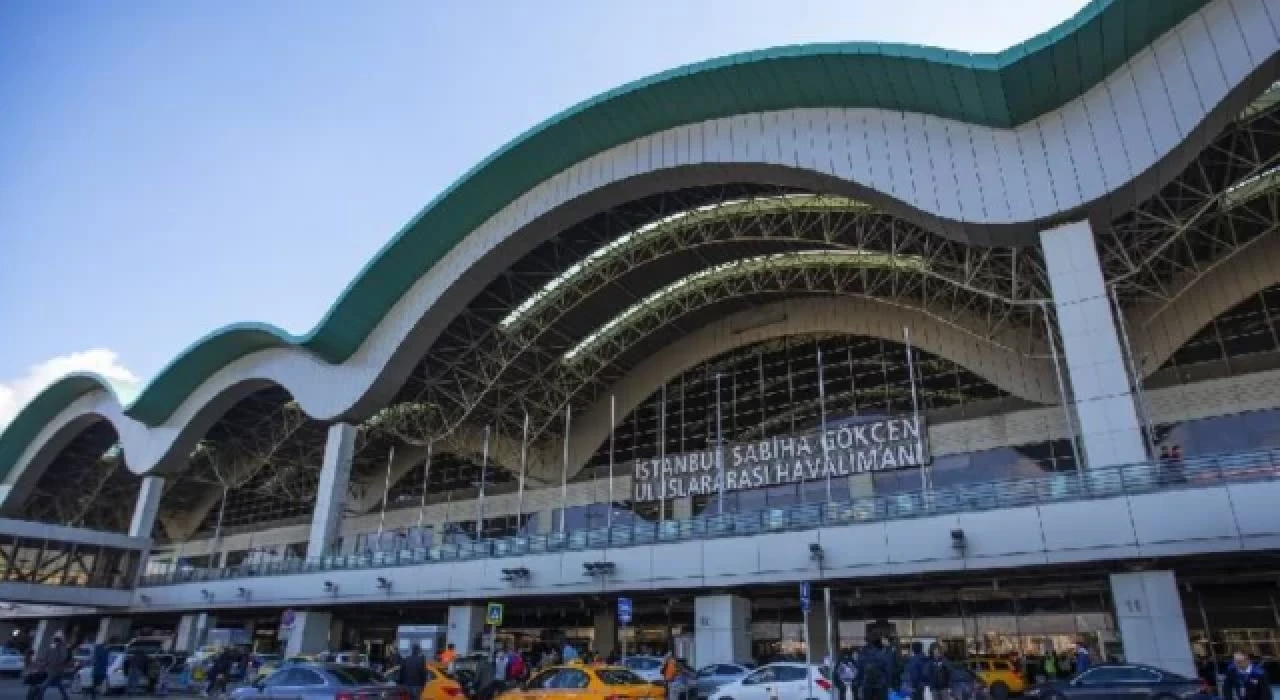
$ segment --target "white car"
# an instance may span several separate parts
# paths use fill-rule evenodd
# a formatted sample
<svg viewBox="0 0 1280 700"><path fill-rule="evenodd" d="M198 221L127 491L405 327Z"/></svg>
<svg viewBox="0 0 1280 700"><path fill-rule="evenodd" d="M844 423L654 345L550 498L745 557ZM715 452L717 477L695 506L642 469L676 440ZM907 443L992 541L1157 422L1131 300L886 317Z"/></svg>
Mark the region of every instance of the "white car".
<svg viewBox="0 0 1280 700"><path fill-rule="evenodd" d="M120 651L110 651L108 659L108 670L105 685L105 693L125 692L127 685L128 677L124 667L126 654ZM87 692L92 683L92 669L90 665L86 665L77 670L72 680L71 691L79 693ZM150 658L162 668L167 668L173 665L175 658L170 654L156 654Z"/></svg>
<svg viewBox="0 0 1280 700"><path fill-rule="evenodd" d="M661 670L665 658L657 656L629 656L621 659L621 664L646 681L653 683L658 683L664 681ZM681 672L670 686L668 696L672 700L696 700L696 674L684 664L680 663Z"/></svg>
<svg viewBox="0 0 1280 700"><path fill-rule="evenodd" d="M800 662L777 662L759 668L739 680L720 687L711 695L709 700L785 700L829 700L833 697L832 685L823 668L815 664L810 665Z"/></svg>
<svg viewBox="0 0 1280 700"><path fill-rule="evenodd" d="M21 676L24 670L23 655L20 651L13 649L5 648L0 651L0 674L6 675Z"/></svg>

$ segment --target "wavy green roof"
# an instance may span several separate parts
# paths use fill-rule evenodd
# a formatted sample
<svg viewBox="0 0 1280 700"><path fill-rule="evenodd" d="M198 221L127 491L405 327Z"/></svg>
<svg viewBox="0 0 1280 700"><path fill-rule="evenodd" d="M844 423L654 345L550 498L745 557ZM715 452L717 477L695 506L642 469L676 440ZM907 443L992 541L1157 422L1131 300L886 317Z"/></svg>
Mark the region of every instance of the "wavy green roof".
<svg viewBox="0 0 1280 700"><path fill-rule="evenodd" d="M235 324L205 336L163 369L126 409L128 416L150 426L161 425L204 380L229 363L260 349L296 345L335 365L347 361L409 287L470 232L511 201L562 170L603 150L673 127L737 114L805 107L873 107L922 113L993 127L1013 127L1053 110L1080 95L1210 0L1094 0L1073 17L1045 33L996 54L975 54L899 44L850 43L792 46L738 54L678 68L617 88L566 110L521 135L461 177L414 218L369 262L310 333L296 337L268 324ZM30 403L0 436L0 475L7 471L45 424L74 399L106 384L90 374L62 379Z"/></svg>

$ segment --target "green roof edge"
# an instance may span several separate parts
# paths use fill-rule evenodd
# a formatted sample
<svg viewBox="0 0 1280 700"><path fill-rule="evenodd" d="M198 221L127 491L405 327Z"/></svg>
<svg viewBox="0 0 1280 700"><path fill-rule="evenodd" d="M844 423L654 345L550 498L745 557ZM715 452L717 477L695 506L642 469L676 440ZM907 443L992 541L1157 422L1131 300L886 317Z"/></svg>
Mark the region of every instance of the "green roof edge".
<svg viewBox="0 0 1280 700"><path fill-rule="evenodd" d="M892 96L875 92L874 86L835 81L819 106L907 109L992 127L1013 127L1054 109L1081 94L1060 95L1053 79L1028 81L1022 70L1026 63L1070 42L1082 29L1124 14L1126 6L1161 7L1162 12L1140 12L1140 16L1157 16L1124 51L1090 72L1104 77L1211 0L1092 0L1079 12L1053 28L996 54L968 53L914 45L861 42L800 45L745 52L678 67L610 90L564 110L515 138L460 177L404 226L359 272L312 331L298 337L267 323L239 323L220 328L195 342L160 371L124 410L128 416L152 428L166 421L198 386L226 365L261 349L298 346L328 363L341 364L351 357L405 292L468 233L521 194L569 166L613 146L668 128L738 113L814 106L801 90L770 100L768 86L753 85L745 101L730 97L727 90L708 99L719 104L666 104L662 116L647 109L625 120L621 132L610 111L626 109L626 102L657 96L709 75L728 84L741 79L747 85L761 68L794 77L816 72L820 76L842 64L859 73L871 68L889 77L922 62L930 69L952 77L958 93L957 75L979 90L998 85L997 114L976 115L966 104L993 104L993 95L940 95L935 92L904 102L901 88ZM0 435L0 476L8 470L48 421L73 401L98 387L116 393L101 377L81 373L58 380L27 404ZM1010 81L1044 88L1020 100L1011 95ZM556 144L554 159L543 155L550 144ZM599 133L607 133L609 145L597 144Z"/></svg>

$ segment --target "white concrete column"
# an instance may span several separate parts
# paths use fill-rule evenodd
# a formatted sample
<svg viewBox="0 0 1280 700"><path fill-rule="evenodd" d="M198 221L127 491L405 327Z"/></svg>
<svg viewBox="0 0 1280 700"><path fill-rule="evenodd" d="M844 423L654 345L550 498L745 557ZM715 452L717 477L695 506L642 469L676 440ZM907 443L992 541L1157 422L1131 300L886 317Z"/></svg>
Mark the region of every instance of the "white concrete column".
<svg viewBox="0 0 1280 700"><path fill-rule="evenodd" d="M675 520L690 520L693 516L693 506L692 497L681 498L673 499L670 519Z"/></svg>
<svg viewBox="0 0 1280 700"><path fill-rule="evenodd" d="M1056 310L1064 363L1073 394L1086 463L1090 468L1145 462L1148 458L1108 292L1104 279L1091 227L1087 221L1079 221L1041 232L1040 238Z"/></svg>
<svg viewBox="0 0 1280 700"><path fill-rule="evenodd" d="M485 614L485 608L481 606L450 606L448 613L448 627L446 635L446 644L453 644L458 654L462 656L478 649L480 637L484 634Z"/></svg>
<svg viewBox="0 0 1280 700"><path fill-rule="evenodd" d="M616 613L611 609L597 611L594 616L593 635L593 650L602 657L606 657L618 648L618 627Z"/></svg>
<svg viewBox="0 0 1280 700"><path fill-rule="evenodd" d="M105 617L100 619L95 639L95 643L102 644L115 643L124 644L128 642L131 629L131 620L127 618Z"/></svg>
<svg viewBox="0 0 1280 700"><path fill-rule="evenodd" d="M183 615L180 619L178 629L173 644L173 651L188 652L194 652L201 646L210 627L216 624L215 620L206 613Z"/></svg>
<svg viewBox="0 0 1280 700"><path fill-rule="evenodd" d="M143 478L141 486L135 506L129 530L129 536L151 538L164 488L164 478L156 476L148 476Z"/></svg>
<svg viewBox="0 0 1280 700"><path fill-rule="evenodd" d="M694 659L690 660L693 667L697 668L716 663L739 663L752 661L751 604L748 599L731 595L714 595L695 597L695 640Z"/></svg>
<svg viewBox="0 0 1280 700"><path fill-rule="evenodd" d="M354 425L340 423L332 425L328 431L315 508L313 514L307 553L307 558L317 558L325 555L340 533L342 514L349 487L351 465L355 450L355 444L358 428Z"/></svg>
<svg viewBox="0 0 1280 700"><path fill-rule="evenodd" d="M329 641L332 619L331 613L311 611L295 612L295 620L286 643L286 656L293 656L323 652L329 650Z"/></svg>
<svg viewBox="0 0 1280 700"><path fill-rule="evenodd" d="M1194 678L1197 674L1174 572L1165 570L1110 575L1110 583L1125 661L1147 664Z"/></svg>

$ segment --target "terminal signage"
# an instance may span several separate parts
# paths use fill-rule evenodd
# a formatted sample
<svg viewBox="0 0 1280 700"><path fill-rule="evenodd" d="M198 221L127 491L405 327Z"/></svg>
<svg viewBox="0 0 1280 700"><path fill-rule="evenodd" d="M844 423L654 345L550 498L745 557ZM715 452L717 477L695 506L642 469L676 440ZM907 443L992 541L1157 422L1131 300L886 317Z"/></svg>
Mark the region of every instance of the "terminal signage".
<svg viewBox="0 0 1280 700"><path fill-rule="evenodd" d="M496 627L503 625L504 612L504 608L503 604L494 602L487 603L486 616L486 624Z"/></svg>
<svg viewBox="0 0 1280 700"><path fill-rule="evenodd" d="M844 477L864 473L921 467L930 461L925 419L907 416L887 418L830 427L825 432L825 449L818 431L801 435L779 436L756 442L725 445L723 473L717 464L717 449L639 460L633 462L633 500L640 502L730 491L743 490Z"/></svg>
<svg viewBox="0 0 1280 700"><path fill-rule="evenodd" d="M618 598L618 611L619 621L625 625L630 624L632 620L632 601L628 598Z"/></svg>

